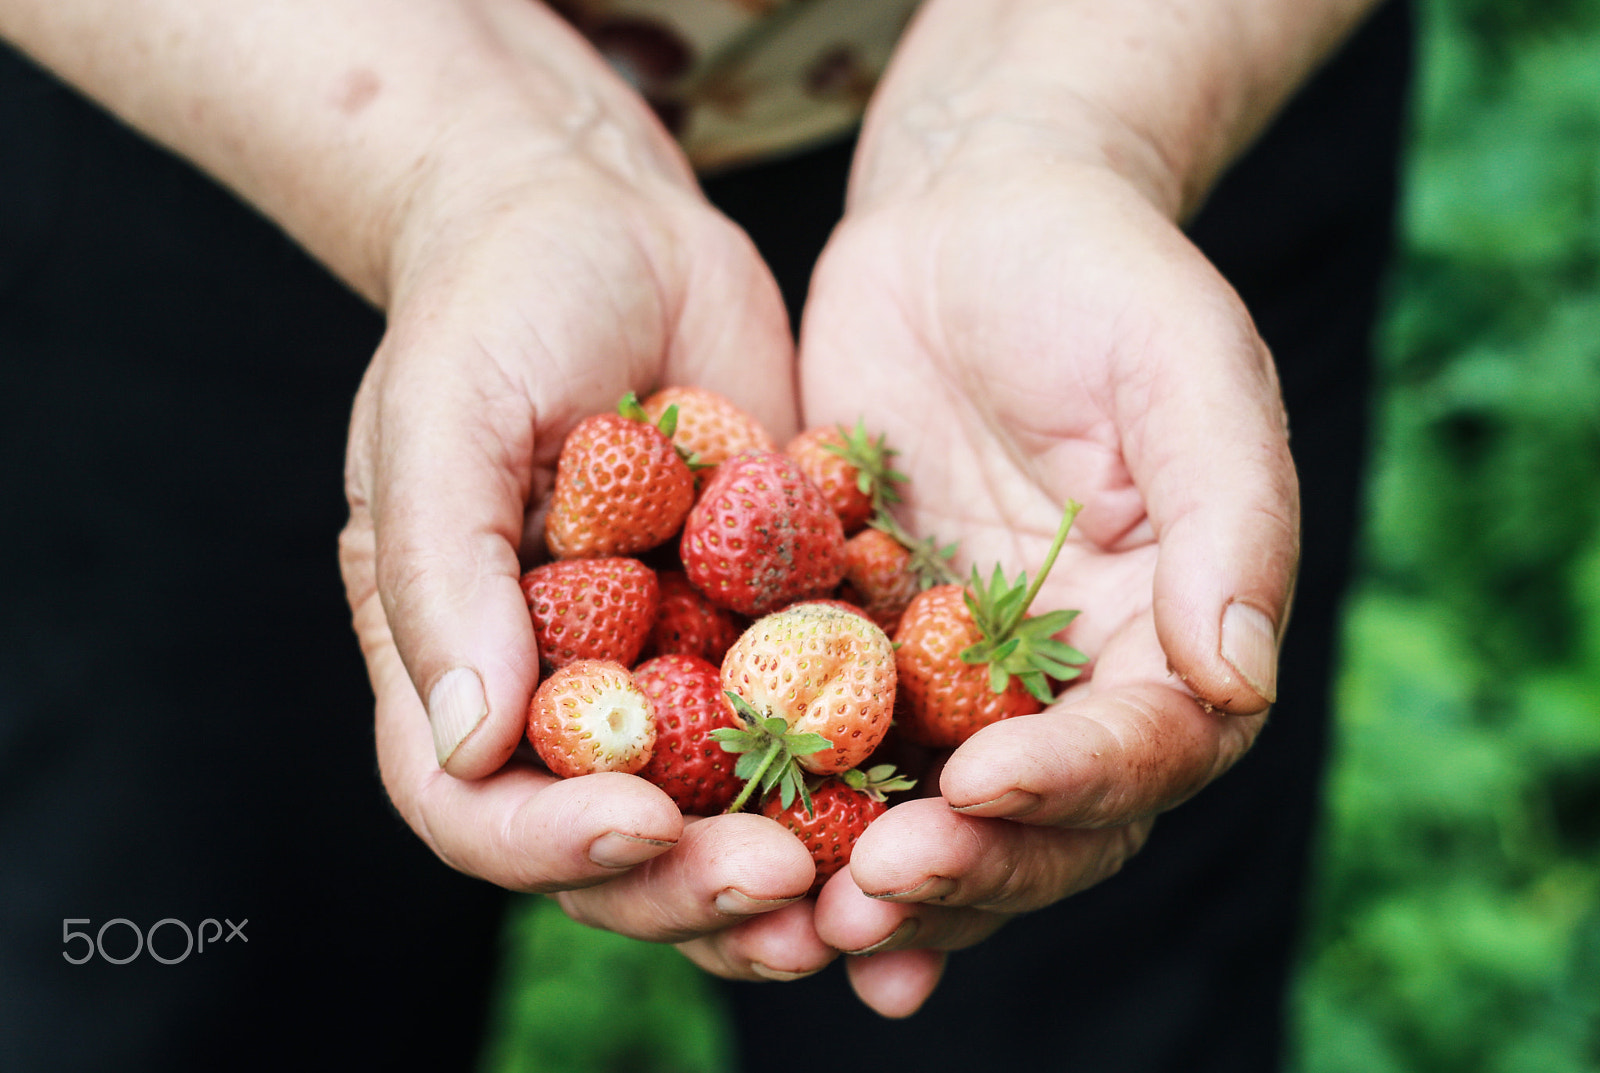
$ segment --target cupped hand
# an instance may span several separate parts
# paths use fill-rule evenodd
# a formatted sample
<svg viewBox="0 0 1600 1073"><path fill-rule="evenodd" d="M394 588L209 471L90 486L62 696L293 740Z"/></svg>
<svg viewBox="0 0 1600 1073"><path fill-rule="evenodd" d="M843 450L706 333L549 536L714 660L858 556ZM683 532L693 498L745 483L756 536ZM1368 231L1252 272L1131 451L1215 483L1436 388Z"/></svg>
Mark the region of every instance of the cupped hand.
<svg viewBox="0 0 1600 1073"><path fill-rule="evenodd" d="M807 425L864 422L901 451L895 464L910 477L900 518L913 534L960 542L959 569L1037 571L1069 498L1085 506L1033 609L1081 608L1064 639L1091 656L1091 666L1043 712L989 725L950 755L928 788L940 795L895 806L861 838L850 866L819 895L818 933L839 950L877 954L849 962L857 994L882 1013L901 1016L917 1008L937 983L944 951L978 942L1014 915L1042 907L1109 877L1144 843L1156 818L1226 771L1251 745L1275 696L1277 640L1285 623L1298 553L1298 493L1273 363L1238 298L1175 225L1128 183L1102 166L1042 156L943 174L910 194L853 205L818 266L802 330L802 405Z"/></svg>
<svg viewBox="0 0 1600 1073"><path fill-rule="evenodd" d="M663 132L654 149L618 148L614 130L597 122L549 145L507 143L471 154L468 167L441 167L417 181L398 226L387 332L356 397L346 472L351 518L341 540L341 564L376 698L376 736L382 778L399 813L438 856L457 869L513 890L554 893L573 917L638 938L687 943L696 959L724 974L749 977L814 971L835 955L815 936L809 911L782 912L810 886L813 870L805 850L775 823L747 815L685 821L663 791L620 773L557 781L519 749L540 664L518 578L542 548L541 512L563 436L579 419L666 384L707 386L729 397L782 437L795 427L792 344L777 288L746 237L705 202ZM447 157L465 156L447 142L435 150Z"/></svg>

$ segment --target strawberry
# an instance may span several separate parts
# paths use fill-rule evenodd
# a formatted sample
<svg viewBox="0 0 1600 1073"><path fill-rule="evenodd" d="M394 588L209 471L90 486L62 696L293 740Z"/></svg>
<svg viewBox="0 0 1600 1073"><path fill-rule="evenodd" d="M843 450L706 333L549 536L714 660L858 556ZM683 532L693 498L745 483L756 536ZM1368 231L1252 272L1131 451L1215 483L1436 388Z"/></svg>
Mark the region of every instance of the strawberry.
<svg viewBox="0 0 1600 1073"><path fill-rule="evenodd" d="M912 780L894 776L892 765L884 765L865 772L853 768L839 777L825 779L810 793L811 807L797 799L786 805L776 797L769 799L763 808L763 814L781 823L797 836L811 854L816 868L813 892L849 862L855 843L870 823L887 810L885 793L912 788Z"/></svg>
<svg viewBox="0 0 1600 1073"><path fill-rule="evenodd" d="M859 420L854 431L848 433L842 428L819 427L802 432L785 447L785 454L794 459L809 480L817 486L837 514L846 533L855 533L887 504L900 500L895 485L908 479L890 468L890 462L896 452L886 447L883 436L874 441L868 437L863 423Z"/></svg>
<svg viewBox="0 0 1600 1073"><path fill-rule="evenodd" d="M1070 623L1078 612L1062 610L1031 618L1025 614L1061 548L1080 505L1070 502L1052 547L1031 587L1024 572L1014 584L1008 583L998 565L987 587L974 569L969 589L948 583L925 590L912 599L895 634L896 666L901 692L896 725L912 742L953 749L982 727L1000 719L1037 712L1053 700L1049 679L1068 680L1078 675L1086 656L1053 637Z"/></svg>
<svg viewBox="0 0 1600 1073"><path fill-rule="evenodd" d="M623 398L617 413L593 415L578 423L563 442L546 522L545 541L552 555L559 559L624 556L647 550L667 541L677 533L694 500L694 475L671 441L675 411L669 411L659 427L649 423L632 393Z"/></svg>
<svg viewBox="0 0 1600 1073"><path fill-rule="evenodd" d="M537 567L521 577L521 586L529 606L541 665L546 672L580 659L607 659L629 666L637 659L655 621L659 602L659 587L655 572L633 558L612 558L560 560Z"/></svg>
<svg viewBox="0 0 1600 1073"><path fill-rule="evenodd" d="M727 653L721 668L721 683L745 726L739 730L720 730L713 733L728 751L743 753L736 771L748 784L729 809L737 811L754 792L778 790L786 807L797 792L804 798L806 789L797 766L816 774L834 774L856 766L870 755L887 732L893 713L895 690L895 656L887 635L864 616L819 603L802 603L754 622Z"/></svg>
<svg viewBox="0 0 1600 1073"><path fill-rule="evenodd" d="M892 536L880 529L868 527L846 541L847 567L840 598L857 605L888 633L894 632L908 603L922 587L915 569L912 551Z"/></svg>
<svg viewBox="0 0 1600 1073"><path fill-rule="evenodd" d="M691 456L704 468L697 472L698 483L703 488L714 473L715 467L743 449L774 450L776 445L757 421L723 396L703 388L679 386L662 388L644 401L643 409L652 421L660 421L670 407L677 407L676 429L672 438L680 452Z"/></svg>
<svg viewBox="0 0 1600 1073"><path fill-rule="evenodd" d="M825 595L837 585L845 571L844 534L838 519L817 488L804 477L796 463L780 453L753 450L741 452L722 464L688 515L680 543L680 555L690 581L717 605L754 617L766 614L797 600Z"/></svg>
<svg viewBox="0 0 1600 1073"><path fill-rule="evenodd" d="M649 656L683 653L697 656L719 666L728 648L736 641L747 622L733 612L712 603L691 584L682 570L663 570L658 574L660 598L644 653Z"/></svg>
<svg viewBox="0 0 1600 1073"><path fill-rule="evenodd" d="M637 772L650 761L656 738L655 724L649 699L634 683L626 668L609 660L579 660L557 669L539 685L529 707L527 736L551 773L564 778L604 771Z"/></svg>
<svg viewBox="0 0 1600 1073"><path fill-rule="evenodd" d="M632 671L634 682L649 699L655 716L656 736L654 756L638 774L666 792L684 813L704 816L719 813L733 801L743 782L734 775L735 757L721 748L710 732L720 727L737 728L740 724L722 690L718 668L697 655L663 655L642 663Z"/></svg>

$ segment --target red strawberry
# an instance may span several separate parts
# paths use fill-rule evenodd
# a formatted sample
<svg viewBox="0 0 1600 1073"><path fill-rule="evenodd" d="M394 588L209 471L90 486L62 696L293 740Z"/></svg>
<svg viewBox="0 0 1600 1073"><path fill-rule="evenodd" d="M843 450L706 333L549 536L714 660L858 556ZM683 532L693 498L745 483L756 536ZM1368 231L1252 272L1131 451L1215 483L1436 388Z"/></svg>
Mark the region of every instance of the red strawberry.
<svg viewBox="0 0 1600 1073"><path fill-rule="evenodd" d="M644 414L630 392L619 406L620 413L600 414L584 419L568 434L560 453L546 524L546 542L551 554L560 559L631 555L659 545L677 534L694 499L694 476L673 445L668 433L644 420Z"/></svg>
<svg viewBox="0 0 1600 1073"><path fill-rule="evenodd" d="M728 648L734 643L746 624L740 616L711 602L691 584L681 570L663 570L658 574L660 597L654 621L643 652L650 656L684 653L697 656L719 666Z"/></svg>
<svg viewBox="0 0 1600 1073"><path fill-rule="evenodd" d="M692 456L704 468L696 475L702 488L714 473L715 467L743 449L774 450L775 444L757 421L723 396L703 388L679 386L664 388L647 398L642 405L650 420L660 422L669 407L677 406L677 418L673 441L681 452Z"/></svg>
<svg viewBox="0 0 1600 1073"><path fill-rule="evenodd" d="M1048 679L1068 680L1078 675L1086 656L1053 637L1070 623L1077 612L1062 610L1031 618L1025 614L1061 548L1079 505L1070 502L1057 536L1035 581L1029 586L1025 572L1011 585L997 566L989 585L984 585L974 570L969 590L954 584L937 585L915 596L907 607L894 638L900 697L896 726L911 742L953 749L982 727L1004 718L1037 712L1053 699Z"/></svg>
<svg viewBox="0 0 1600 1073"><path fill-rule="evenodd" d="M634 682L650 700L657 728L653 759L637 774L664 790L684 813L705 816L722 812L736 796L743 781L734 775L736 759L711 736L711 731L720 727L737 728L740 724L721 688L719 668L695 655L664 655L642 663L632 671Z"/></svg>
<svg viewBox="0 0 1600 1073"><path fill-rule="evenodd" d="M912 781L894 776L892 768L886 765L865 773L853 769L839 778L827 778L810 793L810 807L798 798L786 805L775 796L762 808L765 815L780 822L795 834L810 852L817 869L813 892L849 862L855 843L870 823L888 809L884 793L911 788Z"/></svg>
<svg viewBox="0 0 1600 1073"><path fill-rule="evenodd" d="M575 777L601 771L637 772L650 761L657 734L650 703L623 666L607 660L580 660L555 670L537 689L530 705L527 736L546 765L557 777Z"/></svg>
<svg viewBox="0 0 1600 1073"><path fill-rule="evenodd" d="M716 604L750 616L760 616L798 600L825 595L837 585L845 571L844 535L837 516L792 460L777 452L745 451L723 463L687 517L680 545L680 554L689 580Z"/></svg>
<svg viewBox="0 0 1600 1073"><path fill-rule="evenodd" d="M886 635L866 617L821 603L802 603L756 621L729 650L721 669L721 681L745 728L715 732L728 751L744 753L737 773L750 781L731 809L737 811L757 788L764 793L777 788L785 804L805 788L796 765L817 774L834 774L861 764L881 742L892 720L895 692L894 651Z"/></svg>
<svg viewBox="0 0 1600 1073"><path fill-rule="evenodd" d="M909 601L922 587L913 565L913 552L883 530L868 527L849 539L846 544L847 569L841 593L842 598L858 605L887 632L893 633Z"/></svg>
<svg viewBox="0 0 1600 1073"><path fill-rule="evenodd" d="M606 659L632 666L648 637L659 606L659 587L654 571L632 558L559 560L536 568L523 576L520 583L530 609L542 669L548 671L580 659Z"/></svg>
<svg viewBox="0 0 1600 1073"><path fill-rule="evenodd" d="M890 468L890 461L896 452L886 447L883 436L874 441L867 436L864 424L858 421L855 431L847 432L840 428L818 427L801 433L785 447L785 453L796 461L809 480L818 487L837 514L847 534L860 530L885 504L900 500L894 486L907 478Z"/></svg>

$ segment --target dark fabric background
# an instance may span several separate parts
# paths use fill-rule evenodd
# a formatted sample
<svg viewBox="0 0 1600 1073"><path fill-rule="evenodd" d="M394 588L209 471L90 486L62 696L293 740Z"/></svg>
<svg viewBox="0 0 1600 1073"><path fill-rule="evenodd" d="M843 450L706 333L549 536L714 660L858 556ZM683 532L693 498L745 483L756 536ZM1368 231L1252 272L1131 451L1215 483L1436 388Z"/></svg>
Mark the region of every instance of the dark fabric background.
<svg viewBox="0 0 1600 1073"><path fill-rule="evenodd" d="M0 429L4 498L0 518L0 916L0 1069L153 1071L318 1068L468 1068L488 985L503 896L440 865L390 810L376 772L370 697L336 565L344 433L352 396L382 321L234 199L7 54L0 56ZM125 966L64 961L63 919L129 919L144 929L169 916L195 927L205 918L247 920L245 936L168 967L144 955ZM111 957L133 953L132 932L116 924L104 936ZM163 957L182 953L183 933L169 924L156 938Z"/></svg>

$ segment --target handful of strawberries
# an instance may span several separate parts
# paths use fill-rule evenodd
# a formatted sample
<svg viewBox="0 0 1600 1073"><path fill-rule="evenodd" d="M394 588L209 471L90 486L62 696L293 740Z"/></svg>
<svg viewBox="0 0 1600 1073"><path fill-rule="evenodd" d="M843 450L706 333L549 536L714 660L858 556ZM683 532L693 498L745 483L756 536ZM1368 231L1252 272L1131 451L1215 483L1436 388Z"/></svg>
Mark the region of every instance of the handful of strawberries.
<svg viewBox="0 0 1600 1073"><path fill-rule="evenodd" d="M1031 587L1025 574L1010 584L997 567L990 582L961 585L946 562L955 549L909 538L888 510L905 478L890 467L893 452L863 429L810 429L779 451L759 424L727 400L704 389L673 387L581 421L562 444L544 537L553 559L522 577L544 675L530 706L527 737L552 773L566 778L604 770L636 774L663 788L685 813L704 815L753 805L792 829L813 854L819 884L846 864L856 837L887 808L886 795L914 785L886 764L869 764L891 729L920 745L950 748L994 720L1041 710L1053 698L1053 684L1075 677L1086 657L1055 637L1076 615L1066 610L1029 618L1027 611L1079 508L1070 503L1051 551Z"/></svg>

